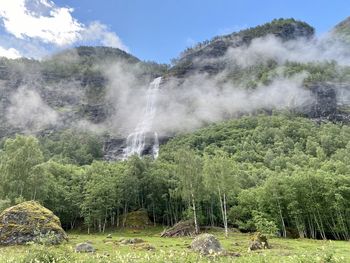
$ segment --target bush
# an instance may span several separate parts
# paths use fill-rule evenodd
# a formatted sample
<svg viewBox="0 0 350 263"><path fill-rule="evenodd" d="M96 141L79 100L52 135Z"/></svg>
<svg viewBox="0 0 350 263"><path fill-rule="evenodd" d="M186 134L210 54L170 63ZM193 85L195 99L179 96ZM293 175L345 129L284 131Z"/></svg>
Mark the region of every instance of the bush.
<svg viewBox="0 0 350 263"><path fill-rule="evenodd" d="M274 221L268 220L264 214L260 212L254 211L253 214L253 221L257 231L263 234L273 236L278 232L278 229Z"/></svg>

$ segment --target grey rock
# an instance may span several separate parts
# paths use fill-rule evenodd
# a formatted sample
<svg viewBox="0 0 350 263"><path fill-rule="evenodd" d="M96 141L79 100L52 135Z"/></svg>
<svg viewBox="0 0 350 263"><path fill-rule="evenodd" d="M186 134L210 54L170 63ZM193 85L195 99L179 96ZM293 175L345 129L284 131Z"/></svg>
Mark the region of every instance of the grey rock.
<svg viewBox="0 0 350 263"><path fill-rule="evenodd" d="M198 236L193 240L191 244L191 248L193 251L198 252L204 255L213 254L215 254L223 252L223 249L220 243L215 237L214 235L210 234L203 234Z"/></svg>
<svg viewBox="0 0 350 263"><path fill-rule="evenodd" d="M96 251L94 247L93 247L91 243L84 242L86 243L80 243L76 245L75 250L76 253L92 253Z"/></svg>
<svg viewBox="0 0 350 263"><path fill-rule="evenodd" d="M251 251L258 250L262 249L262 243L258 241L251 241L249 245L248 251Z"/></svg>

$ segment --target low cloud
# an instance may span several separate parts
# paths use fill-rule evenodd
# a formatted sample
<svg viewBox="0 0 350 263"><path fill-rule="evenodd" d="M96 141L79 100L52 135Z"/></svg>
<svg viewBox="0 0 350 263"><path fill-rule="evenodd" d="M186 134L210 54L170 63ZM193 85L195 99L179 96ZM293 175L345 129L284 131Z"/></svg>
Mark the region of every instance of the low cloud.
<svg viewBox="0 0 350 263"><path fill-rule="evenodd" d="M149 131L156 131L162 136L171 135L178 132L191 131L208 124L239 116L243 114L256 112L262 109L267 110L279 110L303 108L312 103L313 99L311 92L303 87L303 82L308 73L300 73L291 78L277 77L268 85L262 85L254 89L247 89L233 85L224 81L224 75L219 75L215 77L204 74L194 74L189 77L180 80L175 78L164 80L154 99L154 103L156 112L153 120L148 120L153 124ZM110 81L107 96L111 105L115 112L108 121L108 126L110 130L125 136L131 133L143 120L146 105L150 103L147 99L150 91L148 85L137 78L137 68L127 68L121 64L117 64L106 71Z"/></svg>
<svg viewBox="0 0 350 263"><path fill-rule="evenodd" d="M229 49L225 57L229 61L234 63L242 67L249 67L254 65L257 63L263 63L269 60L273 60L280 64L290 61L304 63L322 61L335 61L340 65L350 65L350 59L348 47L334 37L330 35L325 36L319 39L315 39L308 41L304 39L300 39L283 42L282 40L271 35L266 36L266 37L254 39L249 46L243 46Z"/></svg>
<svg viewBox="0 0 350 263"><path fill-rule="evenodd" d="M11 105L7 108L6 117L9 123L15 127L22 129L24 132L33 133L49 127L51 125L57 124L59 117L56 111L47 105L36 91L25 87L20 87L10 98Z"/></svg>
<svg viewBox="0 0 350 263"><path fill-rule="evenodd" d="M236 117L242 114L252 113L261 110L273 110L294 109L304 107L311 104L313 100L311 92L303 88L303 81L307 74L302 73L289 79L279 78L275 79L270 85L262 85L253 90L249 90L231 85L226 83L220 84L220 80L204 75L199 75L193 76L185 80L185 82L178 86L178 83L166 83L159 94L157 111L153 129L162 135L167 135L176 132L191 131L213 122L223 121L222 120Z"/></svg>
<svg viewBox="0 0 350 263"><path fill-rule="evenodd" d="M11 48L7 49L0 46L0 57L4 57L12 59L15 59L21 57L21 55L19 51L13 48Z"/></svg>
<svg viewBox="0 0 350 263"><path fill-rule="evenodd" d="M156 114L152 126L152 130L157 132L161 135L171 135L178 132L188 132L212 123L239 116L258 112L262 110L292 110L309 111L315 99L315 95L311 91L304 87L304 80L309 77L309 72L301 72L288 77L284 75L283 66L288 61L306 63L335 61L339 67L350 65L350 58L346 46L335 39L325 38L308 40L304 39L284 42L273 36L268 36L253 40L250 45L229 49L225 55L219 58L197 59L194 63L194 68L209 65L226 65L225 69L215 76L203 73L193 72L185 79L171 78L164 79L156 99ZM109 89L111 101L116 113L111 119L112 129L117 130L126 136L142 121L143 113L147 104L147 99L148 86L144 83L139 83L132 70L121 70L124 65L119 65L115 68L109 68L110 85ZM281 67L275 71L269 78L269 84L259 84L253 89L248 89L241 83L233 83L229 81L229 76L236 67L246 68L265 63L272 60L276 61ZM339 103L350 104L348 87L338 90Z"/></svg>
<svg viewBox="0 0 350 263"><path fill-rule="evenodd" d="M134 130L137 125L141 120L147 102L146 97L148 83L143 79L139 78L140 69L137 64L132 66L121 63L117 63L106 68L105 73L109 80L109 84L107 88L107 98L109 105L113 108L114 112L109 121L109 125L112 131L126 135Z"/></svg>

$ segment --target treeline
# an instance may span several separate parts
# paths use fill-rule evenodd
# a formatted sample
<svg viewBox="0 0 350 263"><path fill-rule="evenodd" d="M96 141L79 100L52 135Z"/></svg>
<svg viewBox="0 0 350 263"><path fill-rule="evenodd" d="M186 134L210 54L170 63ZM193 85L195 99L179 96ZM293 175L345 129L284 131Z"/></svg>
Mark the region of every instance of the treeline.
<svg viewBox="0 0 350 263"><path fill-rule="evenodd" d="M207 225L238 228L243 231L260 231L267 234L294 237L349 239L350 218L350 127L328 123L317 124L307 119L287 116L258 116L244 118L210 126L188 135L178 136L162 147L158 159L132 157L127 162L101 162L101 153L96 145L100 145L99 139L89 134L64 133L52 139L39 139L29 136L18 136L3 142L0 158L0 210L23 200L38 200L57 214L66 228L74 228L84 226L90 230L103 231L107 227L123 226L125 213L142 208L147 209L150 217L156 224L171 225L183 219L193 219L197 227Z"/></svg>

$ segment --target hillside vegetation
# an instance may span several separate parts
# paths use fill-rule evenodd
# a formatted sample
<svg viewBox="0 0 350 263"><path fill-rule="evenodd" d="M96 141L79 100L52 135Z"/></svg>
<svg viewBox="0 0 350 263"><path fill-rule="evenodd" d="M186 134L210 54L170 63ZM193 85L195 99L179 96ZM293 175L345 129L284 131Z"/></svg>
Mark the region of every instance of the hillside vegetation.
<svg viewBox="0 0 350 263"><path fill-rule="evenodd" d="M268 23L236 32L227 35L214 37L212 40L208 40L197 44L193 47L188 48L180 54L179 58L173 61L174 65L170 70L170 74L178 77L193 73L196 71L201 71L213 73L217 73L225 68L221 60L211 65L198 65L198 61L213 58L217 59L225 55L229 48L236 48L242 46L248 46L252 40L270 35L272 35L284 41L286 41L301 38L311 38L314 34L314 28L304 22L293 20L295 19L276 19Z"/></svg>
<svg viewBox="0 0 350 263"><path fill-rule="evenodd" d="M73 228L83 222L86 228L102 231L107 227L116 224L118 217L125 212L145 208L155 223L171 225L182 219L195 217L199 225L235 226L244 231L259 231L274 235L297 237L349 239L349 209L350 181L349 177L350 135L350 127L329 123L317 124L305 118L282 116L262 116L248 117L210 126L192 134L178 136L162 147L160 157L156 160L135 157L123 162L110 163L93 160L99 157L94 144L82 144L94 138L81 134L68 142L63 137L58 141L39 141L33 137L18 136L5 141L1 153L0 164L2 209L21 200L38 200L57 214L66 228ZM192 214L195 206L196 215Z"/></svg>
<svg viewBox="0 0 350 263"><path fill-rule="evenodd" d="M207 231L215 234L229 252L239 252L242 256L236 262L282 262L315 262L345 262L349 259L350 218L350 67L347 42L335 35L347 31L348 21L339 24L328 40L316 39L311 25L292 19L277 19L266 24L206 41L184 51L170 66L144 61L118 49L103 47L80 47L65 51L39 61L24 58L13 60L0 58L0 213L9 207L34 199L57 215L70 238L70 242L57 247L37 245L1 248L0 262L233 262L231 257L203 257L187 250L191 237L168 239L159 237L160 231L182 221L195 235ZM247 253L247 242L254 231L270 239L273 249ZM91 241L98 249L96 254L90 256L72 253L73 243ZM142 246L126 245L114 239L114 235L121 237L141 237L147 240ZM140 156L126 156L127 143L142 147ZM142 226L147 229L129 231L127 227ZM148 85L156 77L159 84Z"/></svg>

